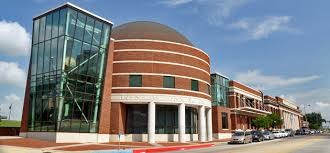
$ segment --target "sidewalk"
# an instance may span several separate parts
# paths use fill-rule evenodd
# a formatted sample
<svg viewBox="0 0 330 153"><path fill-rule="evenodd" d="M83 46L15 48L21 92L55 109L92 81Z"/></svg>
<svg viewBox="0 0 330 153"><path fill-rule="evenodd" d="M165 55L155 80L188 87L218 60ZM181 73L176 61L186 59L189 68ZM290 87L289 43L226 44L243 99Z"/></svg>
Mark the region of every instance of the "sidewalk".
<svg viewBox="0 0 330 153"><path fill-rule="evenodd" d="M16 152L57 152L55 153L64 152L89 152L93 153L110 152L120 152L125 153L160 152L180 150L185 150L192 149L209 147L214 146L214 142L218 143L218 141L210 142L206 143L196 142L181 143L175 142L160 142L156 144L150 144L146 142L124 142L94 143L57 143L49 141L33 139L28 138L12 137L0 137L0 153L7 152L13 153Z"/></svg>

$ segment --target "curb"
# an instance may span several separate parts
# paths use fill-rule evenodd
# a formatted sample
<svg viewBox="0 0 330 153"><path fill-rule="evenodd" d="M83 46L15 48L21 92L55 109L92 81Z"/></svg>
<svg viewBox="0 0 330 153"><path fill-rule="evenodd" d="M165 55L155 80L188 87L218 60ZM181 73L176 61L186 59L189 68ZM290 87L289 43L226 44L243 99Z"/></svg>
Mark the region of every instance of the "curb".
<svg viewBox="0 0 330 153"><path fill-rule="evenodd" d="M210 143L206 143L204 144L190 145L186 145L165 147L146 148L136 149L118 150L95 150L88 152L91 153L155 153L160 152L175 151L186 150L202 148L211 147L215 145L216 144Z"/></svg>

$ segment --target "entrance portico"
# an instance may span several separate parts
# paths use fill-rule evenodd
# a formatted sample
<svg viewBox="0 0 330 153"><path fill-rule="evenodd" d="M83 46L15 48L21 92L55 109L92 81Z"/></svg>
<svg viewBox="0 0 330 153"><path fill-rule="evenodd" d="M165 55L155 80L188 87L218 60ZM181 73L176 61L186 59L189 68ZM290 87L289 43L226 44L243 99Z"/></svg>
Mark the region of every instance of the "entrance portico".
<svg viewBox="0 0 330 153"><path fill-rule="evenodd" d="M133 119L128 118L132 115L126 115L126 127L125 133L121 139L121 141L146 141L150 143L154 143L164 141L174 141L183 143L189 141L199 141L203 142L208 141L212 141L212 114L210 104L207 100L200 98L186 96L166 95L157 95L153 94L153 96L142 95L138 96L140 98L133 98L131 94L121 95L112 95L113 103L118 102L124 103L127 107L134 106L145 106L144 111L140 111L138 114L146 113L140 117L147 116L147 124L145 128L147 129L144 134L143 127L143 121L135 124L142 124L142 126L136 127L129 127L128 122ZM139 131L126 130L129 129L143 129ZM133 110L127 109L126 111L134 112ZM157 99L157 101L149 99L150 98ZM134 137L141 137L138 139L134 139ZM152 101L148 102L147 103L147 99ZM129 112L125 113L129 114Z"/></svg>

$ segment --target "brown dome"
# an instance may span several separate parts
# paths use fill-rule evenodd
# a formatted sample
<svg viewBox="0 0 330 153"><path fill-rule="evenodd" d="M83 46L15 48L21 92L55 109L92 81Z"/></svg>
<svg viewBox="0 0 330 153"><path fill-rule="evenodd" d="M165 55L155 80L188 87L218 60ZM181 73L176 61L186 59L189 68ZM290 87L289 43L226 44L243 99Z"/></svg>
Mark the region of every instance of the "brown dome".
<svg viewBox="0 0 330 153"><path fill-rule="evenodd" d="M191 42L184 36L175 30L174 29L162 24L154 22L146 21L137 21L135 22L130 22L116 27L112 30L111 37L112 37L117 40L126 39L143 39L160 40L173 42L180 43L188 45L193 46Z"/></svg>

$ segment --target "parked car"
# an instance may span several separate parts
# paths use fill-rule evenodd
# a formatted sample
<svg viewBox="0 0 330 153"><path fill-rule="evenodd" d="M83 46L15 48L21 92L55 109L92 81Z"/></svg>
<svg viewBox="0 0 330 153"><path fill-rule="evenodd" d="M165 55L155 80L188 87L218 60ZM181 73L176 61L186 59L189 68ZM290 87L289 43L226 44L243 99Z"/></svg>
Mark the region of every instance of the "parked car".
<svg viewBox="0 0 330 153"><path fill-rule="evenodd" d="M232 136L231 141L228 143L240 143L244 144L248 143L252 143L252 136L250 131L235 131Z"/></svg>
<svg viewBox="0 0 330 153"><path fill-rule="evenodd" d="M304 135L304 131L305 130L300 129L296 130L295 135Z"/></svg>
<svg viewBox="0 0 330 153"><path fill-rule="evenodd" d="M311 130L308 128L302 128L303 132L304 130L304 135L308 135L311 134Z"/></svg>
<svg viewBox="0 0 330 153"><path fill-rule="evenodd" d="M292 129L285 129L285 132L288 133L288 136L293 137L295 135L295 131Z"/></svg>
<svg viewBox="0 0 330 153"><path fill-rule="evenodd" d="M310 130L310 134L316 134L316 130L315 129L311 129L313 130Z"/></svg>
<svg viewBox="0 0 330 153"><path fill-rule="evenodd" d="M275 138L274 134L270 131L263 131L264 139L267 140L271 140L275 139Z"/></svg>
<svg viewBox="0 0 330 153"><path fill-rule="evenodd" d="M273 135L274 133L275 138L282 138L283 136L283 135L280 131L276 130L272 131Z"/></svg>
<svg viewBox="0 0 330 153"><path fill-rule="evenodd" d="M282 137L288 137L288 133L287 133L283 130L281 130L280 133L282 133Z"/></svg>
<svg viewBox="0 0 330 153"><path fill-rule="evenodd" d="M263 131L251 131L252 136L252 140L254 141L258 141L259 142L264 141L264 136L262 132Z"/></svg>

